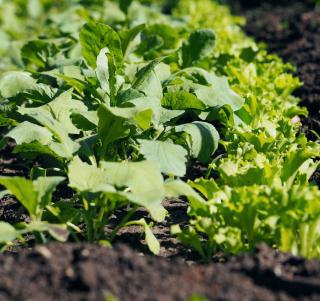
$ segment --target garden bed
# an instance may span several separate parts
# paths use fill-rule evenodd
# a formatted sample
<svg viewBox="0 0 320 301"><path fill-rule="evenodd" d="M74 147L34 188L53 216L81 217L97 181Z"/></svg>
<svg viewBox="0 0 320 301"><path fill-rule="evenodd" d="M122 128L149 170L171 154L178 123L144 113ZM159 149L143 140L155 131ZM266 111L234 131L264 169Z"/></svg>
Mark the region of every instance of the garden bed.
<svg viewBox="0 0 320 301"><path fill-rule="evenodd" d="M187 225L188 220L186 199L174 198L163 202L170 215L162 222L154 224L153 231L161 244L160 258L150 255L140 226L133 226L122 229L115 239L115 246L111 249L92 244L78 243L51 243L47 246L33 246L33 237L21 248L13 248L0 256L0 301L17 300L113 300L114 295L120 300L187 300L193 295L205 296L210 300L239 300L239 293L242 300L316 300L320 298L320 261L310 261L274 250L264 245L255 249L254 253L229 257L220 252L214 255L215 263L204 265L201 257L189 248L181 244L170 232L170 227L175 224ZM248 19L246 31L261 41L266 42L270 50L298 66L297 73L306 84L296 92L310 112L310 117L303 119L303 131L312 139L316 138L313 131L319 131L320 42L319 37L320 13L307 4L295 3L281 6L243 10ZM25 221L29 218L13 198L5 197L0 200L0 220L12 223ZM12 157L10 144L1 155L0 169L2 175L26 175L24 163ZM208 170L200 164L195 168L189 167L188 175L204 176ZM127 211L123 209L115 213L107 231L111 231ZM134 215L134 219L144 218L149 221L150 217L145 209L139 209ZM315 173L313 179L319 183L319 173ZM203 300L194 296L194 300Z"/></svg>

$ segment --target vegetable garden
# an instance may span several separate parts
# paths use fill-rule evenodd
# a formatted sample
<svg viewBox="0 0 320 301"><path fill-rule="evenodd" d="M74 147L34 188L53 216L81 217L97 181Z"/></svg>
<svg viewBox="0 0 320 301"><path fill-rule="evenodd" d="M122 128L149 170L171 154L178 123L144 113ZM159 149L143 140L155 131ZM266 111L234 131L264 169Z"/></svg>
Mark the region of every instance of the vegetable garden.
<svg viewBox="0 0 320 301"><path fill-rule="evenodd" d="M231 1L247 18L233 16L228 6L211 0L149 0L88 1L2 0L0 7L0 250L0 300L239 300L239 291L245 300L314 300L320 297L320 209L319 172L320 142L319 100L320 15L314 1L264 5L248 9L249 2ZM258 43L243 30L268 44Z"/></svg>

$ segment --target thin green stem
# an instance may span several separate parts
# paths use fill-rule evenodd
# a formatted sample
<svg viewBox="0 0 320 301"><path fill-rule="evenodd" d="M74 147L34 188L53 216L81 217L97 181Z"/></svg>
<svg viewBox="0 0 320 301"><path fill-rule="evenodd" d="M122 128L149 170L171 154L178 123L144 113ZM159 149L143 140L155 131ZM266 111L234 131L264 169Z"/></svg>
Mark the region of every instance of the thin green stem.
<svg viewBox="0 0 320 301"><path fill-rule="evenodd" d="M132 209L127 213L121 221L113 230L109 236L109 241L111 242L115 237L117 233L121 228L125 226L125 225L132 216L136 211L138 207L137 205L134 205Z"/></svg>

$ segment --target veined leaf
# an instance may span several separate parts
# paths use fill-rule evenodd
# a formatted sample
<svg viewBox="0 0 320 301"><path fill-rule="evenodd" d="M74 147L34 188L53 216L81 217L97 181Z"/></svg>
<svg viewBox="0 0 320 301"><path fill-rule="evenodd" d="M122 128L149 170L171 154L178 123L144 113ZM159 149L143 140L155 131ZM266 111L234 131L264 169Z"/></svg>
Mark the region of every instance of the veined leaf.
<svg viewBox="0 0 320 301"><path fill-rule="evenodd" d="M164 191L163 180L158 163L147 161L140 162L124 162L120 163L110 162L101 162L101 168L105 169L108 183L117 187L128 187L121 195L126 196L131 201L148 209L152 217L157 221L162 221L166 215L166 211L161 204L164 197Z"/></svg>
<svg viewBox="0 0 320 301"><path fill-rule="evenodd" d="M21 92L25 91L27 89L31 89L32 87L36 82L36 80L32 78L30 73L26 72L16 71L11 71L4 73L0 79L0 95L4 98L9 98L14 96Z"/></svg>
<svg viewBox="0 0 320 301"><path fill-rule="evenodd" d="M210 81L211 87L206 86L202 86L195 90L195 93L200 100L204 102L207 106L212 107L221 107L225 105L230 105L234 112L238 110L244 105L244 99L241 97L230 88L228 81L226 77L219 77L212 74L210 76L211 83Z"/></svg>
<svg viewBox="0 0 320 301"><path fill-rule="evenodd" d="M24 143L30 143L36 141L43 145L49 145L52 141L52 135L50 131L46 128L26 121L19 124L7 134L5 135L15 140L18 145L20 145Z"/></svg>
<svg viewBox="0 0 320 301"><path fill-rule="evenodd" d="M72 112L77 111L86 110L86 108L80 101L72 100L72 89L63 93L54 100L47 104L36 108L26 108L20 107L18 111L20 114L27 115L34 119L49 130L55 137L58 142L54 142L50 143L50 149L60 156L63 157L68 158L72 157L74 152L79 148L79 145L70 138L68 134L76 134L80 132L73 124L70 116Z"/></svg>
<svg viewBox="0 0 320 301"><path fill-rule="evenodd" d="M161 172L169 175L173 175L181 177L185 175L186 172L187 152L182 146L171 143L172 142L162 141L139 140L140 146L140 151L148 161L154 161L159 163Z"/></svg>
<svg viewBox="0 0 320 301"><path fill-rule="evenodd" d="M82 53L87 62L93 69L97 69L97 58L102 48L108 48L111 54L114 58L117 69L121 69L123 62L123 56L121 46L121 41L119 35L109 26L105 24L99 23L89 22L83 26L80 32L80 41L82 49Z"/></svg>

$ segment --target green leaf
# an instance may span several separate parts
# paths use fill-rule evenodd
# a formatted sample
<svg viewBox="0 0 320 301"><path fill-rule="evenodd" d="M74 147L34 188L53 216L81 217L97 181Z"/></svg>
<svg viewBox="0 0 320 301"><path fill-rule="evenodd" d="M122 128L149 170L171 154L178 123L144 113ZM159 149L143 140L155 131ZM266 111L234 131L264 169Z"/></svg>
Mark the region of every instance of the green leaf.
<svg viewBox="0 0 320 301"><path fill-rule="evenodd" d="M195 95L188 92L182 91L178 91L176 92L170 92L166 93L162 99L162 105L167 108L169 108L173 110L180 110L195 109L202 110L206 108L206 105L199 99Z"/></svg>
<svg viewBox="0 0 320 301"><path fill-rule="evenodd" d="M101 166L106 172L107 182L112 185L118 187L127 187L127 190L121 194L126 197L131 201L146 208L150 213L153 219L157 221L161 221L165 218L166 212L161 203L164 197L164 187L163 178L161 174L159 166L157 163L148 161L144 161L140 162L124 162L120 163L110 162L101 162Z"/></svg>
<svg viewBox="0 0 320 301"><path fill-rule="evenodd" d="M199 99L209 107L221 107L225 105L230 105L234 112L238 110L244 105L244 99L232 90L230 86L226 77L221 77L217 76L212 73L205 79L207 79L210 86L199 86L199 88L195 89L195 93Z"/></svg>
<svg viewBox="0 0 320 301"><path fill-rule="evenodd" d="M18 71L10 71L3 74L0 79L0 95L4 98L9 98L15 96L19 93L25 91L26 89L30 89L35 85L36 81L36 80L32 78L30 73Z"/></svg>
<svg viewBox="0 0 320 301"><path fill-rule="evenodd" d="M148 161L154 161L159 163L161 172L169 175L173 175L181 177L185 175L186 171L187 152L182 146L173 144L172 142L162 141L138 140L140 144L140 151Z"/></svg>
<svg viewBox="0 0 320 301"><path fill-rule="evenodd" d="M186 229L182 230L179 225L175 225L171 226L171 231L172 235L176 235L181 242L186 245L190 246L195 250L204 258L206 258L206 255L204 249L200 240L200 237L193 227L190 226Z"/></svg>
<svg viewBox="0 0 320 301"><path fill-rule="evenodd" d="M29 180L22 177L0 177L0 184L6 187L10 193L14 195L18 200L27 210L31 216L35 217L39 212L39 210L44 208L51 202L52 194L56 187L64 178L62 177L40 177L33 182Z"/></svg>
<svg viewBox="0 0 320 301"><path fill-rule="evenodd" d="M157 240L150 227L147 223L143 217L142 219L135 221L128 222L126 225L139 225L143 227L145 234L145 239L147 243L149 249L153 254L158 255L160 251L160 244L158 240Z"/></svg>
<svg viewBox="0 0 320 301"><path fill-rule="evenodd" d="M163 55L163 52L167 50L167 51L171 52L175 50L179 41L179 35L177 31L176 27L172 26L169 24L162 24L158 23L156 24L148 24L141 34L141 42L137 48L136 53L146 58L155 58Z"/></svg>
<svg viewBox="0 0 320 301"><path fill-rule="evenodd" d="M199 191L205 198L209 200L213 197L214 193L220 190L214 179L209 179L199 178L192 182L189 182L189 185L193 188Z"/></svg>
<svg viewBox="0 0 320 301"><path fill-rule="evenodd" d="M49 59L53 57L58 53L58 49L56 45L47 41L43 40L32 40L34 41L30 41L23 46L21 50L21 55L23 60L26 65L30 64L40 68L44 68L48 65L49 61Z"/></svg>
<svg viewBox="0 0 320 301"><path fill-rule="evenodd" d="M316 156L319 156L319 149L311 150L313 149L301 149L296 151L292 151L287 157L284 163L283 163L281 175L281 180L285 183L290 187L293 183L296 176L299 170L299 169L305 161Z"/></svg>
<svg viewBox="0 0 320 301"><path fill-rule="evenodd" d="M63 177L38 177L33 183L34 189L37 193L38 207L40 208L44 208L51 203L52 198L52 194L56 188L57 185L62 182L65 178Z"/></svg>
<svg viewBox="0 0 320 301"><path fill-rule="evenodd" d="M15 228L8 223L2 222L0 220L0 243L9 243L15 239L16 239L19 233L17 232Z"/></svg>
<svg viewBox="0 0 320 301"><path fill-rule="evenodd" d="M20 145L24 143L30 143L36 141L43 145L49 145L52 141L52 136L51 132L47 129L45 128L29 122L27 121L21 123L9 132L6 136L11 138L15 140L18 145Z"/></svg>
<svg viewBox="0 0 320 301"><path fill-rule="evenodd" d="M100 105L98 112L99 121L98 126L98 133L100 140L101 138L102 145L100 149L100 156L104 156L107 150L108 145L113 142L117 140L128 136L130 132L130 126L126 123L127 119L124 117L114 114L108 107L104 105Z"/></svg>
<svg viewBox="0 0 320 301"><path fill-rule="evenodd" d="M49 144L50 149L58 155L65 158L71 158L73 154L80 146L70 138L68 134L78 134L79 130L73 124L70 115L74 112L83 110L83 112L87 110L82 102L72 99L72 90L68 90L46 105L34 108L28 108L20 107L18 111L20 114L27 115L34 119L47 128L53 134L57 141L57 142L54 141Z"/></svg>
<svg viewBox="0 0 320 301"><path fill-rule="evenodd" d="M109 63L112 64L112 61L108 59L108 54L110 54L109 49L105 47L105 48L101 49L101 50L97 57L97 61L96 63L97 67L95 71L100 84L101 88L105 91L110 95L111 93L114 97L115 91L115 85L116 81L115 74L115 67L111 68L109 68Z"/></svg>
<svg viewBox="0 0 320 301"><path fill-rule="evenodd" d="M105 24L99 23L89 22L82 27L80 31L80 41L82 49L82 53L87 62L93 69L97 69L97 58L101 50L107 47L114 59L117 69L121 70L123 62L123 57L120 38L116 31L115 31L109 26Z"/></svg>
<svg viewBox="0 0 320 301"><path fill-rule="evenodd" d="M127 30L124 30L120 31L119 35L121 39L122 52L123 52L125 58L130 52L130 45L138 34L145 28L145 24L141 24Z"/></svg>
<svg viewBox="0 0 320 301"><path fill-rule="evenodd" d="M151 121L155 128L158 128L161 122L160 121L163 116L163 110L161 106L160 99L155 97L151 97L145 96L146 97L141 97L133 99L127 101L126 104L131 104L135 106L137 112L134 118L136 122L141 128L145 130L150 127ZM150 114L150 110L151 112L151 117ZM140 114L143 113L142 115Z"/></svg>
<svg viewBox="0 0 320 301"><path fill-rule="evenodd" d="M213 125L205 122L196 121L196 122L186 124L174 127L177 133L182 131L188 133L190 136L191 140L189 144L192 156L198 159L202 162L207 163L212 155L217 149L220 138L219 134Z"/></svg>
<svg viewBox="0 0 320 301"><path fill-rule="evenodd" d="M34 188L32 181L24 178L22 177L7 177L1 176L0 179L0 184L4 186L10 191L27 210L31 216L35 216L36 215L37 207L37 193Z"/></svg>
<svg viewBox="0 0 320 301"><path fill-rule="evenodd" d="M182 49L182 58L184 67L191 66L195 62L206 57L212 53L215 43L215 35L211 29L200 29L193 32L190 36L187 42L183 44Z"/></svg>
<svg viewBox="0 0 320 301"><path fill-rule="evenodd" d="M79 129L86 131L94 130L97 128L99 120L97 111L88 111L84 112L73 112L71 115L72 123Z"/></svg>
<svg viewBox="0 0 320 301"><path fill-rule="evenodd" d="M139 70L136 75L134 81L132 85L133 88L139 91L144 93L146 96L150 96L155 97L161 99L163 95L161 82L160 81L155 71L155 67L161 62L161 59L157 59L152 61L144 67Z"/></svg>
<svg viewBox="0 0 320 301"><path fill-rule="evenodd" d="M165 183L165 187L166 197L175 198L175 197L184 196L190 196L199 199L200 201L204 201L200 195L188 184L180 180L167 180Z"/></svg>
<svg viewBox="0 0 320 301"><path fill-rule="evenodd" d="M180 180L167 180L165 183L165 193L166 197L171 198L175 198L183 196L187 197L190 207L193 210L201 209L206 212L208 204L190 185Z"/></svg>
<svg viewBox="0 0 320 301"><path fill-rule="evenodd" d="M117 192L111 185L107 184L107 182L104 170L95 166L82 162L77 155L68 165L68 170L69 186L74 189L81 192L97 192L101 191L108 192Z"/></svg>

